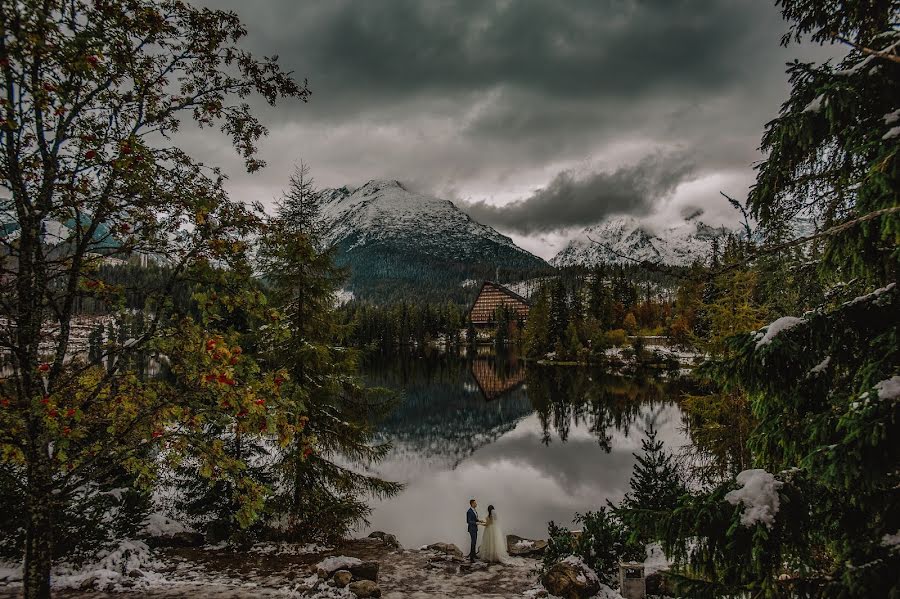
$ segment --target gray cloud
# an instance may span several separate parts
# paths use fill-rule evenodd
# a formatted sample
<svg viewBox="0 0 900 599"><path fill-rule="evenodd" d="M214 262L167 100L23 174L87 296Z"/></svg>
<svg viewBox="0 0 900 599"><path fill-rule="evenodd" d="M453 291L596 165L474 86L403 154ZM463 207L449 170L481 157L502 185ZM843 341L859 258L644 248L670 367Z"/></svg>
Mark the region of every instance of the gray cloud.
<svg viewBox="0 0 900 599"><path fill-rule="evenodd" d="M596 172L583 177L567 170L556 175L547 186L538 190L528 198L496 206L483 201L462 203L461 207L476 220L509 231L522 234L543 233L575 227L584 227L597 222L611 214L646 214L656 202L670 194L678 184L690 178L697 169L683 154L650 156L633 165L623 167L607 172Z"/></svg>
<svg viewBox="0 0 900 599"><path fill-rule="evenodd" d="M543 223L524 224L512 214L544 215L531 191L543 187L548 198L572 197L577 205L567 209L557 204L547 217L561 211L568 215L550 221L579 223L607 212L605 204L645 211L659 209L667 188L635 186L613 193L612 183L630 184L626 173L646 155L669 155L677 147L696 167L682 176L707 179L690 203L716 214L719 188L740 198L751 178L763 125L775 115L788 90L783 64L792 58L817 59L829 55L833 49L778 46L786 27L773 0L577 0L562 2L523 0L380 1L198 0L211 7L237 11L249 31L246 46L263 55L279 54L282 65L308 80L313 93L309 103L258 108L271 133L260 148L270 167L253 176L241 172L240 160L206 132L185 134L183 143L188 150L224 168L231 176L229 188L236 197L266 201L277 195L298 156L308 162L321 186L356 184L378 177L415 181L417 187L469 199L491 217L490 205L519 200L520 208L496 211L495 224L510 231L547 231ZM578 176L573 173L584 163L603 165L601 174ZM592 180L605 199L591 203Z"/></svg>

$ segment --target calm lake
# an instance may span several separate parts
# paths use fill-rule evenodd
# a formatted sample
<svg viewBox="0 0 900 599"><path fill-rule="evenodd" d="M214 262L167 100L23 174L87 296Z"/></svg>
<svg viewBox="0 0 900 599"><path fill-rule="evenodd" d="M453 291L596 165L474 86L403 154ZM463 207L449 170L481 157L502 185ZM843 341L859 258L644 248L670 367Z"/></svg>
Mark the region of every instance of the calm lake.
<svg viewBox="0 0 900 599"><path fill-rule="evenodd" d="M485 517L489 503L499 511L504 532L532 538L545 538L549 520L570 526L573 515L603 506L608 498L617 502L624 494L645 431L652 425L670 450L677 451L688 443L676 401L683 389L652 374L624 377L586 368L527 366L513 355L480 354L470 358L433 352L425 356L379 356L365 366L367 381L399 392L399 406L379 426L379 439L393 443L391 454L373 469L383 477L406 483L406 489L392 499L374 502L370 526L359 532L382 530L396 534L406 548L439 541L452 542L464 549L469 545L464 518L470 496L478 500L480 516Z"/></svg>

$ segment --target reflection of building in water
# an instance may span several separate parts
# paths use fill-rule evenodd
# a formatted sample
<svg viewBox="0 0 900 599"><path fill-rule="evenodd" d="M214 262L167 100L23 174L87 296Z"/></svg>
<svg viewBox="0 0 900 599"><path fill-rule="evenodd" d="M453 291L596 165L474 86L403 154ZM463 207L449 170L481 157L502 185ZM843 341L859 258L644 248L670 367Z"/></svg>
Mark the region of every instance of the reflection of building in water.
<svg viewBox="0 0 900 599"><path fill-rule="evenodd" d="M484 359L476 359L471 362L471 373L479 389L486 400L491 401L500 397L523 384L525 380L525 369L521 363L499 365L494 360Z"/></svg>

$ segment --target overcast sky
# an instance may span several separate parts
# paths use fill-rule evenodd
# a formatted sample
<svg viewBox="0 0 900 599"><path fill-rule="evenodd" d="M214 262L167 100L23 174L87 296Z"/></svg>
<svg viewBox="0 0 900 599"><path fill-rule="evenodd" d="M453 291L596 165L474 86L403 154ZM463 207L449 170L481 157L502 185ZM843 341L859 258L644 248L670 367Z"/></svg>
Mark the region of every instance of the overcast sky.
<svg viewBox="0 0 900 599"><path fill-rule="evenodd" d="M237 11L250 32L245 45L262 55L278 54L284 67L309 80L310 103L289 103L260 111L271 132L261 148L269 167L251 176L243 172L234 153L216 135L190 134L187 143L209 162L226 167L233 197L268 202L280 192L296 159L309 163L319 186L358 185L371 178L396 178L413 188L453 200L477 219L511 236L517 243L544 257L551 257L569 236L610 214L634 214L659 227L698 207L706 212L702 218L713 225L736 220L719 190L743 199L751 182L763 125L775 115L788 90L784 66L791 58L820 59L836 52L833 48L778 46L786 27L773 0L467 0L320 0L204 0L208 6Z"/></svg>

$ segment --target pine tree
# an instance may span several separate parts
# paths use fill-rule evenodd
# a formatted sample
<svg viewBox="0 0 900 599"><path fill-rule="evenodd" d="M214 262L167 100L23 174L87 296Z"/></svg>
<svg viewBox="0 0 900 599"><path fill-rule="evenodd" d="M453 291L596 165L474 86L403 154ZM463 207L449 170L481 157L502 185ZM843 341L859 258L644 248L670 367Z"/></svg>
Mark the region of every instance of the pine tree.
<svg viewBox="0 0 900 599"><path fill-rule="evenodd" d="M897 494L900 447L896 442L900 417L900 298L896 283L900 253L900 214L896 203L900 186L900 130L896 129L896 98L900 97L900 66L896 46L900 39L897 2L840 1L821 3L781 0L782 12L793 23L785 41L809 35L817 42L840 40L851 48L839 66L794 62L789 68L792 91L779 116L767 125L762 145L767 154L747 203L770 245L792 238L792 220L797 213L811 216L825 231L787 263L791 270L812 256L822 256L818 272L824 299L804 314L784 315L758 331L736 335L725 342L724 357L709 364L704 372L724 388L746 392L757 424L748 442L754 467L710 490L683 497L671 513L636 519L645 533L661 538L681 580L681 591L693 597L752 595L762 597L900 597Z"/></svg>
<svg viewBox="0 0 900 599"><path fill-rule="evenodd" d="M667 452L662 441L657 439L657 431L651 426L647 431L646 436L642 441L642 454L633 454L637 461L633 468L629 484L630 490L625 495L619 507L623 510L633 510L660 511L673 509L677 504L678 500L687 490L682 472L673 455Z"/></svg>
<svg viewBox="0 0 900 599"><path fill-rule="evenodd" d="M295 425L303 427L308 437L284 448L279 466L279 492L271 503L272 511L283 516L282 530L289 538L334 541L340 539L367 516L370 510L365 500L366 495L385 497L397 492L401 486L362 471L358 466L378 462L390 448L384 444L372 444L372 421L388 409L389 404L383 393L365 387L356 375L356 357L350 349L334 346L333 339L340 336L334 304L334 294L344 280L345 272L334 265L334 249L323 246L319 224L320 205L307 170L301 166L296 172L275 217L269 223L260 253L263 271L271 289L271 299L288 318L287 334L276 339L262 335L261 343L268 348L270 362L282 370L280 384L285 395L292 398L296 409L289 417ZM401 324L409 325L408 308L404 303Z"/></svg>
<svg viewBox="0 0 900 599"><path fill-rule="evenodd" d="M550 309L549 294L545 288L541 287L537 292L533 300L533 304L530 310L524 334L524 350L526 356L533 359L542 357L550 351L551 344L550 337Z"/></svg>
<svg viewBox="0 0 900 599"><path fill-rule="evenodd" d="M564 282L561 277L557 277L554 282L550 292L550 312L549 337L550 343L554 344L565 341L565 333L569 323L570 317L568 297L568 293Z"/></svg>

